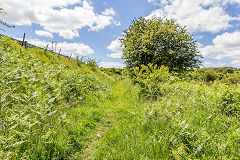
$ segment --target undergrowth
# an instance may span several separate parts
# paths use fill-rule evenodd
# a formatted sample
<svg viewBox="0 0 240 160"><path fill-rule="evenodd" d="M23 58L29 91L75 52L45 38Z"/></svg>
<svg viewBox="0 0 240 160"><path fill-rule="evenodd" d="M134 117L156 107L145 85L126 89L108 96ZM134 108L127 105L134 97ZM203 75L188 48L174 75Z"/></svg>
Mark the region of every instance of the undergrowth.
<svg viewBox="0 0 240 160"><path fill-rule="evenodd" d="M96 129L96 125L100 122L104 113L98 104L103 98L107 94L108 86L98 79L107 79L99 72L93 72L91 68L83 65L76 67L74 59L71 62L68 58L60 57L49 52L40 49L34 48L25 49L15 42L6 37L0 38L0 133L0 159L65 159L80 154L82 150L88 142L91 132Z"/></svg>
<svg viewBox="0 0 240 160"><path fill-rule="evenodd" d="M178 74L169 72L168 68L151 65L131 69L131 81L128 77L129 71L118 69L101 69L104 73L98 69L95 62L90 60L86 63L78 59L76 60L56 55L38 48L25 49L8 38L4 37L0 39L0 148L0 159L81 159L81 157L88 159L240 159L240 101L239 72L230 68L221 69L195 70L191 72Z"/></svg>
<svg viewBox="0 0 240 160"><path fill-rule="evenodd" d="M112 129L108 130L104 138L98 144L99 150L94 154L96 159L240 159L240 124L239 120L240 116L240 89L238 85L232 85L226 84L216 81L210 84L200 80L186 80L175 76L168 72L167 68L163 67L160 68L150 65L135 69L135 76L132 81L139 86L139 90L134 94L137 96L131 96L130 101L135 102L135 106L125 106L124 115L121 119L114 124ZM132 94L127 91L126 94ZM132 83L130 81L125 83Z"/></svg>

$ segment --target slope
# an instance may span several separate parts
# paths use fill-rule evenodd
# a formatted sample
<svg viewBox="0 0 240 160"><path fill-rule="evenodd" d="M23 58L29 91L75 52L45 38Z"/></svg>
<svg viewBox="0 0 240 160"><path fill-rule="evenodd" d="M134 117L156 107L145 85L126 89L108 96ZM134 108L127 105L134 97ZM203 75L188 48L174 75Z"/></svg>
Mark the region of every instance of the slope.
<svg viewBox="0 0 240 160"><path fill-rule="evenodd" d="M102 117L102 108L99 107L98 104L104 96L108 95L109 86L107 85L112 79L92 65L87 65L82 62L53 54L47 50L36 48L24 48L7 37L0 38L0 159L65 159L79 155L88 142L91 134L96 128Z"/></svg>

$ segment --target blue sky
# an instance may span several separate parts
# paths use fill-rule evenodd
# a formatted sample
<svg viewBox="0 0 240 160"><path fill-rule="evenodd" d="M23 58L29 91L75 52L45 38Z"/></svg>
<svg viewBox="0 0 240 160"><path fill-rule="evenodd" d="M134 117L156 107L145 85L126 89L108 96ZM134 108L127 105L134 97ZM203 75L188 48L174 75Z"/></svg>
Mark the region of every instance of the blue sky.
<svg viewBox="0 0 240 160"><path fill-rule="evenodd" d="M153 16L160 17L175 18L182 26L186 26L189 32L194 35L195 39L198 43L200 52L203 56L203 67L217 67L230 66L240 68L240 0L43 0L39 1L35 0L1 0L0 5L7 13L2 19L16 26L14 30L0 26L7 31L0 33L17 38L22 38L23 33L26 33L26 41L42 47L53 41L57 41L56 51L62 49L63 54L75 56L81 55L90 57L100 61L99 65L103 67L123 67L125 63L121 59L122 49L118 40L124 30L128 28L135 16L149 18Z"/></svg>

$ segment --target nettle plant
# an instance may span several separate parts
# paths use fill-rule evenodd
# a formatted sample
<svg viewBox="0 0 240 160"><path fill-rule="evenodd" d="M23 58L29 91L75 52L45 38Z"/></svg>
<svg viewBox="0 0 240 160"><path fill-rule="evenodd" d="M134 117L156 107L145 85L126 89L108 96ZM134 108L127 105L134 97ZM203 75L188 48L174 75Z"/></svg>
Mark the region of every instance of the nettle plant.
<svg viewBox="0 0 240 160"><path fill-rule="evenodd" d="M157 65L149 64L147 65L141 65L141 68L137 67L136 66L133 70L133 81L139 85L141 89L140 88L139 96L143 97L156 99L158 97L156 96L161 96L164 92L162 85L163 82L171 82L174 80L172 76L170 75L169 70L168 68L164 66L158 67Z"/></svg>

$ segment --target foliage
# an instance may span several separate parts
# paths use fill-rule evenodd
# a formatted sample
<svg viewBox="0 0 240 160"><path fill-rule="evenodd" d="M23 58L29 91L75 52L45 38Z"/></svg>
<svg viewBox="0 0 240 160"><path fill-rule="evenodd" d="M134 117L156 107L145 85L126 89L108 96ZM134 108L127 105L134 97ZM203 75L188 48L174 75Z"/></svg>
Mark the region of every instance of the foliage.
<svg viewBox="0 0 240 160"><path fill-rule="evenodd" d="M112 77L116 80L121 80L123 77L123 73L124 69L118 68L100 68L101 71Z"/></svg>
<svg viewBox="0 0 240 160"><path fill-rule="evenodd" d="M123 69L119 68L101 68L99 69L111 76L118 74L116 75L122 75L122 73Z"/></svg>
<svg viewBox="0 0 240 160"><path fill-rule="evenodd" d="M229 67L224 67L220 68L208 68L196 69L192 71L189 71L186 77L188 76L191 80L201 80L209 83L211 82L218 81L227 84L231 85L232 84L238 84L240 81L240 75L236 69Z"/></svg>
<svg viewBox="0 0 240 160"><path fill-rule="evenodd" d="M100 121L103 113L98 106L104 96L104 92L107 91L107 85L100 81L93 73L83 69L80 70L70 65L68 61L63 63L61 57L55 57L49 52L44 53L44 50L36 49L25 49L11 39L3 36L0 40L0 132L0 159L66 159L80 153L87 143L89 135Z"/></svg>
<svg viewBox="0 0 240 160"><path fill-rule="evenodd" d="M93 154L95 159L238 159L240 156L239 147L240 125L239 121L240 115L240 91L238 85L221 83L217 73L224 73L223 77L230 74L235 74L228 68L222 68L215 72L209 69L203 69L207 79L199 79L200 75L200 71L192 71L190 74L193 79L189 80L186 75L182 75L169 73L168 68L163 66L159 67L149 64L150 65L133 68L131 76L133 82L138 85L139 89L132 89L129 85L130 81L126 79L120 88L127 86L122 94L127 102L123 107L117 107L113 110L119 113L119 117L114 123L113 127L109 129L103 139L97 144L98 148ZM214 76L214 81L210 86L207 82L211 81ZM150 98L151 101L145 99L145 97ZM144 98L138 99L139 95Z"/></svg>
<svg viewBox="0 0 240 160"><path fill-rule="evenodd" d="M164 91L163 92L161 85L158 85L162 82L165 82L169 80L170 76L168 68L163 66L159 67L157 65L149 64L147 66L143 65L141 65L140 69L139 67L135 67L133 70L133 75L134 75L133 79L134 83L135 83L139 84L140 88L141 88L139 94L140 97L143 97L156 99L158 95L159 97Z"/></svg>
<svg viewBox="0 0 240 160"><path fill-rule="evenodd" d="M178 71L182 71L190 68L194 68L199 67L200 61L197 57L198 52L196 44L191 35L186 31L185 27L181 27L175 20L171 19L169 20L165 18L155 18L151 19L139 18L132 21L132 23L128 29L124 31L123 37L120 39L123 46L123 59L125 59L126 64L128 68L139 67L142 65L147 65L150 63L155 64L159 66L163 65L169 68L170 71L174 70Z"/></svg>
<svg viewBox="0 0 240 160"><path fill-rule="evenodd" d="M12 28L16 27L14 25L10 25L2 20L1 18L0 20L0 24L7 27ZM7 13L5 12L4 11L1 7L0 9L0 16L3 16ZM0 28L0 30L4 31L4 29Z"/></svg>
<svg viewBox="0 0 240 160"><path fill-rule="evenodd" d="M200 69L178 74L169 72L167 67L150 64L132 68L131 80L126 77L128 70L114 69L102 69L104 73L85 64L76 60L56 55L38 48L31 48L25 49L9 38L3 36L0 40L0 159L239 159L240 155L239 149L240 125L240 89L238 83L232 84L230 79L240 76L238 71L224 68L218 69ZM117 76L122 76L120 80L111 81L108 75ZM213 75L215 81L210 81ZM227 83L222 81L229 78Z"/></svg>
<svg viewBox="0 0 240 160"><path fill-rule="evenodd" d="M165 80L158 83L165 91L156 101L138 101L136 89L129 87L129 81L125 81L119 88L127 87L122 95L127 103L119 107L115 107L114 111L118 113L119 118L113 122L113 127L107 131L105 135L97 145L97 150L93 154L95 159L239 159L240 155L239 149L240 123L240 108L239 99L240 92L239 87L226 85L221 83L215 83L209 86L204 82L178 80L171 83Z"/></svg>
<svg viewBox="0 0 240 160"><path fill-rule="evenodd" d="M221 80L222 83L225 83L230 85L233 84L240 84L240 74L228 74L224 75L224 76Z"/></svg>
<svg viewBox="0 0 240 160"><path fill-rule="evenodd" d="M82 56L80 59L79 56L76 57L77 61L77 65L80 66L83 64L84 64L92 68L93 69L99 68L98 67L98 63L100 62L98 62L94 59L93 59L86 57Z"/></svg>

